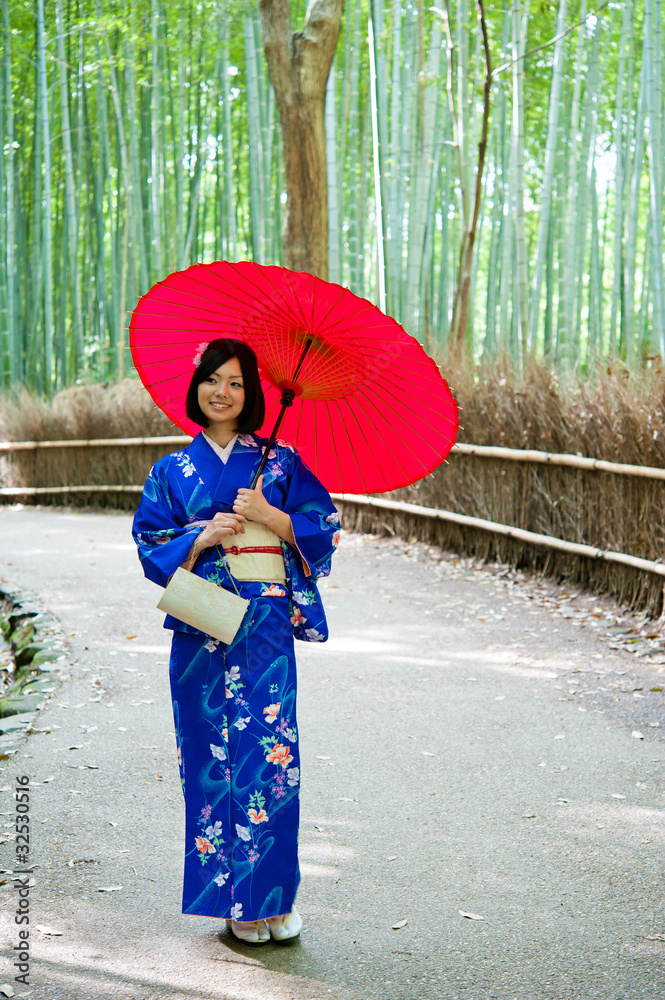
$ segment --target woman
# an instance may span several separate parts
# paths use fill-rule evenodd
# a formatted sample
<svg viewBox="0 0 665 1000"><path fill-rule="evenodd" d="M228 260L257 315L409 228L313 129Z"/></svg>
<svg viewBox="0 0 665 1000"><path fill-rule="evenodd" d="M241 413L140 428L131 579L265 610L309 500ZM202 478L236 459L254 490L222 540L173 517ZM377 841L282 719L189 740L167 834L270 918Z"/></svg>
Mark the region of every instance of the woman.
<svg viewBox="0 0 665 1000"><path fill-rule="evenodd" d="M250 601L238 633L227 645L168 615L163 626L173 630L170 675L177 745L186 814L183 913L228 918L234 935L249 943L291 939L300 933L301 920L293 904L298 886L299 765L294 636L305 641L326 641L329 632L315 581L330 572L331 557L339 537L339 517L326 491L289 444L277 441L254 491L248 488L267 442L254 434L264 421L265 405L254 352L240 341L220 339L201 346L186 401L187 416L204 429L185 450L166 456L151 469L134 520L134 536L146 577L163 587L180 565ZM230 575L229 558L257 522L271 531L274 544L259 548L284 555L276 560L282 576L269 580L239 580ZM232 559L236 565L249 558L241 551Z"/></svg>

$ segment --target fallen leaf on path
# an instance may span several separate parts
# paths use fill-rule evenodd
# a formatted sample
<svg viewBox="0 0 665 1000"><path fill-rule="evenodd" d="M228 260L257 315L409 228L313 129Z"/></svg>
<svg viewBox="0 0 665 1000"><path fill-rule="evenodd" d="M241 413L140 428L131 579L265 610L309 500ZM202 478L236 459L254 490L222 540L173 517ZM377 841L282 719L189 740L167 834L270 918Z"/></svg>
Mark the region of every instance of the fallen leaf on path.
<svg viewBox="0 0 665 1000"><path fill-rule="evenodd" d="M396 922L396 923L392 925L392 929L398 930L406 926L408 922L408 918L406 918Z"/></svg>
<svg viewBox="0 0 665 1000"><path fill-rule="evenodd" d="M109 886L107 887L98 887L97 891L102 892L110 892L122 890L123 886Z"/></svg>
<svg viewBox="0 0 665 1000"><path fill-rule="evenodd" d="M485 920L484 916L479 915L464 911L458 910L459 914L464 918L472 920Z"/></svg>
<svg viewBox="0 0 665 1000"><path fill-rule="evenodd" d="M130 635L125 637L128 640L134 639L138 637L137 635Z"/></svg>
<svg viewBox="0 0 665 1000"><path fill-rule="evenodd" d="M54 929L45 925L37 924L36 929L45 935L52 936L62 936L63 932L59 930Z"/></svg>

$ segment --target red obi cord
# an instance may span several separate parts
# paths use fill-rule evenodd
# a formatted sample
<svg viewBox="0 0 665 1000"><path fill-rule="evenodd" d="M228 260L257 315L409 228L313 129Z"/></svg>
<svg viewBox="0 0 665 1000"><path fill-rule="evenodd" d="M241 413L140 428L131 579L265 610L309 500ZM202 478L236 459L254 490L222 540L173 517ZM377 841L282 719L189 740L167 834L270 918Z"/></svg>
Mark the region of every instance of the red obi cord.
<svg viewBox="0 0 665 1000"><path fill-rule="evenodd" d="M237 545L232 547L226 548L224 550L226 554L237 555L245 553L265 553L283 555L282 547L270 546L248 546L240 549Z"/></svg>

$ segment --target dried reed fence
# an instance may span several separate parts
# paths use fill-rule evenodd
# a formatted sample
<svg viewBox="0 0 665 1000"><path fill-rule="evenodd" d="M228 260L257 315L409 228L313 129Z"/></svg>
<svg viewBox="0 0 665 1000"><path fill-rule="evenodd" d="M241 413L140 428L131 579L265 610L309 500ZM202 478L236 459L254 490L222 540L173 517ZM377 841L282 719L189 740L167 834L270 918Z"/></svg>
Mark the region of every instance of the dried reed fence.
<svg viewBox="0 0 665 1000"><path fill-rule="evenodd" d="M131 447L125 445L96 447L40 448L0 455L0 484L4 487L62 487L76 485L137 484L143 482L152 464L176 447L167 440L170 435L183 435L154 404L137 379L128 379L115 384L82 386L65 390L46 403L25 392L18 399L0 404L0 439L11 441L28 441L87 440L144 437L161 439L154 443ZM137 506L136 493L95 492L77 492L66 496L66 502L77 505L109 507L132 510ZM63 503L62 493L40 495L40 503Z"/></svg>
<svg viewBox="0 0 665 1000"><path fill-rule="evenodd" d="M591 382L560 384L552 373L535 365L518 381L507 369L461 374L446 372L461 408L461 442L588 456L616 463L665 468L665 384L659 373L629 374L623 370L599 372ZM665 481L568 467L452 453L447 464L419 484L393 494L393 499L449 510L604 549L618 551L655 561L665 558ZM663 611L663 582L658 576L608 562L578 558L489 533L444 522L345 505L344 524L356 530L391 532L420 539L483 559L495 559L614 595L620 602L658 617Z"/></svg>
<svg viewBox="0 0 665 1000"><path fill-rule="evenodd" d="M393 499L457 512L604 549L614 550L657 561L665 557L665 481L591 470L453 452L448 463L419 484L391 495ZM559 385L549 371L533 367L519 382L506 370L445 373L462 408L461 441L481 445L585 455L611 462L665 468L665 404L663 382L657 375L599 374L591 383ZM663 586L660 577L628 567L560 553L472 528L394 511L367 509L341 502L344 524L351 529L417 538L483 559L493 558L616 595L619 601L657 616L663 612ZM0 405L0 438L13 441L165 436L180 433L153 405L137 381L127 380L114 386L84 386L61 393L48 405L28 397ZM142 483L152 463L175 447L163 443L134 446L42 448L0 457L0 486L128 485ZM134 509L137 494L112 492L69 494L67 503ZM63 502L62 494L46 494L39 502Z"/></svg>

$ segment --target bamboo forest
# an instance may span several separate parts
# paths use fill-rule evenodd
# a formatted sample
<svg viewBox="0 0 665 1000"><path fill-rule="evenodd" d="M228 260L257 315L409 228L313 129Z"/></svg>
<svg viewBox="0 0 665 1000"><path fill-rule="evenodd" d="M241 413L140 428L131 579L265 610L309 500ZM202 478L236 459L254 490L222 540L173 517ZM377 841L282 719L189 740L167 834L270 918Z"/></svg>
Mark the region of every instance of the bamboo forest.
<svg viewBox="0 0 665 1000"><path fill-rule="evenodd" d="M634 370L665 354L663 191L665 181L663 0L607 0L594 7L585 0L434 0L346 0L325 99L329 278L378 303L438 358L456 346L469 361L507 359L519 369L530 356L553 368L589 372L595 360L617 358ZM1 0L0 141L0 354L3 387L25 386L45 396L74 383L114 380L131 374L127 328L137 299L166 274L197 262L225 259L284 264L283 228L287 199L282 131L266 58L259 4L234 0ZM303 0L291 0L291 21L295 31L308 15ZM455 300L461 287L467 288L462 319Z"/></svg>

